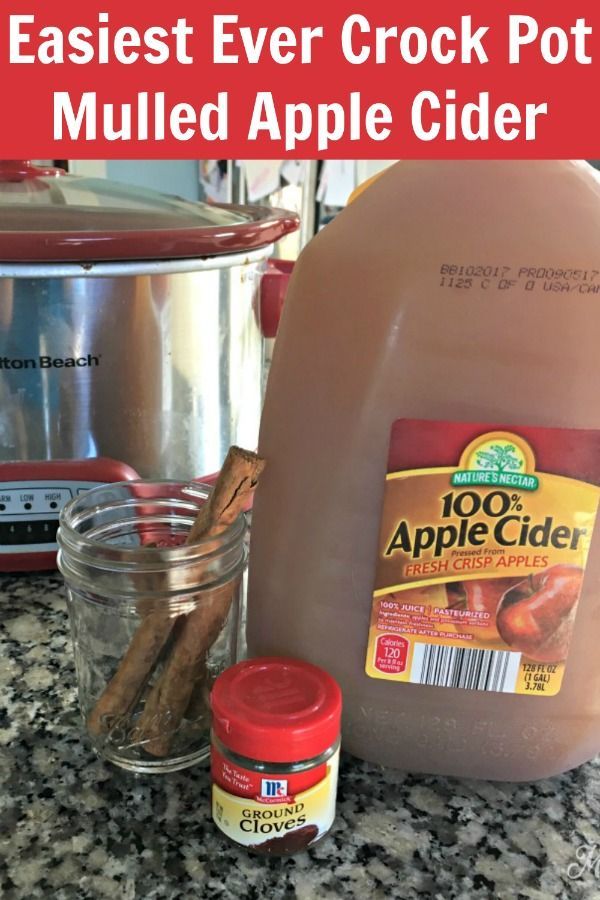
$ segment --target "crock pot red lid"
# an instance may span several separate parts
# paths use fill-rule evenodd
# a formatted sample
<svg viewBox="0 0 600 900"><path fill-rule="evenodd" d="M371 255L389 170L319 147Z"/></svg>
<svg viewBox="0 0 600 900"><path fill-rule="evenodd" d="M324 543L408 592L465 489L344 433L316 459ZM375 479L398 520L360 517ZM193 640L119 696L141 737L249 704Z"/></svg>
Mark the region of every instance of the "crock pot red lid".
<svg viewBox="0 0 600 900"><path fill-rule="evenodd" d="M188 201L163 193L107 180L68 175L60 169L32 166L29 161L0 161L0 262L81 262L194 258L249 251L265 247L298 228L299 220L295 213L262 206L215 204Z"/></svg>

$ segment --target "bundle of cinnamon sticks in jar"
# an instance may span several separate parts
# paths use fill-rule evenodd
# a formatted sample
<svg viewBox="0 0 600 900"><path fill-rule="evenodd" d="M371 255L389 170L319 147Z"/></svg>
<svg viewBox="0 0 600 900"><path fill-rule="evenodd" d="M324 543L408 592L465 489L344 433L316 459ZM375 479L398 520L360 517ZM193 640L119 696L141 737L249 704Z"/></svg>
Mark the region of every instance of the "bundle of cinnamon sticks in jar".
<svg viewBox="0 0 600 900"><path fill-rule="evenodd" d="M92 735L109 737L112 730L135 718L135 741L148 753L157 757L167 756L181 722L206 689L206 657L226 622L239 583L239 579L206 589L188 614L174 615L172 610L151 604L140 604L141 620L121 661L88 717L87 726ZM202 507L186 539L188 545L216 537L234 523L247 506L265 464L258 455L232 446L210 497Z"/></svg>

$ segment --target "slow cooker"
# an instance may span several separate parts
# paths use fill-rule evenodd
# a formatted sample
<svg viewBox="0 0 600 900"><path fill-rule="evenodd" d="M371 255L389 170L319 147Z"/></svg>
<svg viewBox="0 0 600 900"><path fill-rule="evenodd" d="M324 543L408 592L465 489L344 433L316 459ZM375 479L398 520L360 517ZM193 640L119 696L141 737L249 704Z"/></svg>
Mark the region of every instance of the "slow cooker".
<svg viewBox="0 0 600 900"><path fill-rule="evenodd" d="M256 446L262 401L261 283L274 242L299 226L296 214L267 207L201 204L106 180L72 176L59 169L39 168L26 161L0 161L0 569L51 558L59 509L76 492L98 482L133 477L188 479L218 470L230 444ZM268 297L282 293L273 280L287 277L280 267L270 267Z"/></svg>

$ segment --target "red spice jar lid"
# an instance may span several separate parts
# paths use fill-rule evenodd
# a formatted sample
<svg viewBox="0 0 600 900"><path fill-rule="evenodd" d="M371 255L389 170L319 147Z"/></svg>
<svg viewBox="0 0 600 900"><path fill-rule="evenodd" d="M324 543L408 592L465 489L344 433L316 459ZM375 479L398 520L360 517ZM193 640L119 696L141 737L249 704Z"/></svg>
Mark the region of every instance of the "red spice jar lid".
<svg viewBox="0 0 600 900"><path fill-rule="evenodd" d="M339 736L342 704L341 691L336 681L325 671L311 664L299 660L273 657L248 660L231 667L216 679L211 695L211 705L213 716L213 730L218 739L232 752L250 759L272 762L290 763L314 758L333 745Z"/></svg>

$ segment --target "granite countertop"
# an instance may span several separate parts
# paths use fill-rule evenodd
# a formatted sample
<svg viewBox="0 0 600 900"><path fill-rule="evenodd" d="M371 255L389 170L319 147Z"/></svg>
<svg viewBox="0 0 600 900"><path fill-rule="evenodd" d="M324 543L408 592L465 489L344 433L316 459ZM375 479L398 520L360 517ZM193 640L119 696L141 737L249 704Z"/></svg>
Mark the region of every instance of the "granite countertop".
<svg viewBox="0 0 600 900"><path fill-rule="evenodd" d="M0 576L0 896L6 900L80 900L181 900L194 898L252 900L318 900L418 898L476 900L480 898L600 900L600 865L583 865L584 856L600 856L598 825L600 818L600 761L558 778L526 786L451 780L404 774L346 758L342 764L337 821L331 834L311 851L286 860L262 860L240 852L224 841L211 824L208 807L209 781L205 766L166 776L133 776L98 760L81 734L71 648L62 583L57 575Z"/></svg>

